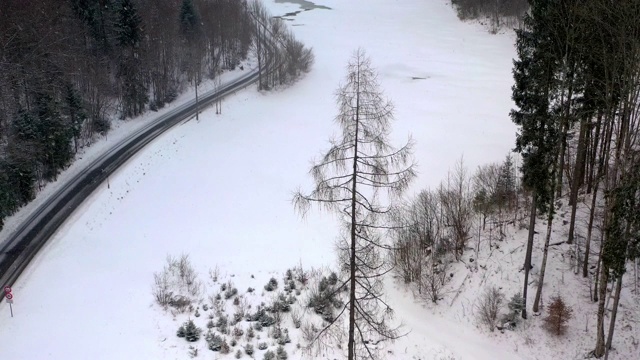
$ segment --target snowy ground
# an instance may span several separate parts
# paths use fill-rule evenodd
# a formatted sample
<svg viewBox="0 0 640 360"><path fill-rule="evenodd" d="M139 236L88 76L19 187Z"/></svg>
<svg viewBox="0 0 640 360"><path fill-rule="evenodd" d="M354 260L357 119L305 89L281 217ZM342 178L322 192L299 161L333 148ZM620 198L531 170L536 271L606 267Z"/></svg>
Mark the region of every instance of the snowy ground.
<svg viewBox="0 0 640 360"><path fill-rule="evenodd" d="M396 105L393 140L403 142L410 133L415 138L420 175L411 191L436 186L462 155L469 169L491 161L501 161L514 144L515 129L509 119L513 35L489 35L482 26L462 23L445 1L325 0L316 4L328 7L299 12L287 22L304 43L313 47L316 59L312 72L291 88L263 94L253 89L242 91L224 102L222 116L210 110L202 114L200 122L190 121L171 130L135 156L100 189L61 228L14 287L14 319L10 319L7 304L0 305L0 348L9 359L186 359L189 345L174 334L187 315L172 316L156 306L150 292L154 273L163 269L166 255L188 254L206 285L205 295L219 290L218 285L207 281L208 270L218 266L224 279L234 281L241 294L250 286L260 290L254 297L260 302L263 285L271 275L281 279L285 270L298 265L317 268L334 265L333 242L337 231L333 217L313 211L304 221L295 214L289 200L294 189L311 185L307 172L310 160L327 147L327 140L336 130L332 121L336 113L333 94L344 75L346 62L357 47L365 48L379 72L381 86ZM544 340L527 347L525 337L517 334L490 334L474 325L467 306L480 286L468 286L451 308L448 302L441 308L425 308L391 280L388 285L390 301L410 334L388 349L390 359L568 359L576 354L554 357L552 350L564 347L559 343L543 349ZM266 3L276 16L300 10L298 3L279 1ZM301 357L294 343L286 345L291 358ZM216 358L201 342L200 357ZM519 275L514 271L511 279L515 285ZM547 336L537 329L534 336ZM513 264L521 262L517 253Z"/></svg>

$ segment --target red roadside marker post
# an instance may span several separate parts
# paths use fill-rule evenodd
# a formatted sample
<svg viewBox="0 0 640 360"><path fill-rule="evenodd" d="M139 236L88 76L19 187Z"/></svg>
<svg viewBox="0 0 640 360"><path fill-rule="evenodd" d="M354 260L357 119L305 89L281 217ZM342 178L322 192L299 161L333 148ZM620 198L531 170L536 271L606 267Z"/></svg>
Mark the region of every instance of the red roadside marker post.
<svg viewBox="0 0 640 360"><path fill-rule="evenodd" d="M10 307L11 317L13 317L12 305L13 303L13 296L11 287L5 285L4 290L7 303L9 303Z"/></svg>

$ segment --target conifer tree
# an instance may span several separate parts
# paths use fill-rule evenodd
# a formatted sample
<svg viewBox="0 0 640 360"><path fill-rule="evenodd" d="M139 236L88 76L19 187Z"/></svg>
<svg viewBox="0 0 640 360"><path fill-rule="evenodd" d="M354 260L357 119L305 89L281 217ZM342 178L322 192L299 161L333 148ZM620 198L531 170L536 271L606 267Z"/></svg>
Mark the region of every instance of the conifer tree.
<svg viewBox="0 0 640 360"><path fill-rule="evenodd" d="M145 77L141 62L141 50L140 43L142 39L142 34L141 19L137 12L136 8L131 0L122 0L118 13L119 15L116 28L118 43L122 51L119 68L119 75L121 83L122 111L123 118L139 115L143 111L148 99L147 89Z"/></svg>
<svg viewBox="0 0 640 360"><path fill-rule="evenodd" d="M515 83L512 97L518 109L511 110L511 119L519 128L516 139L515 151L521 154L523 159L522 169L522 186L532 193L529 230L524 266L525 274L523 296L525 303L522 313L523 318L527 318L526 307L528 281L535 228L536 211L544 212L553 210L550 203L552 192L552 178L551 171L555 158L558 133L556 120L550 110L551 102L557 83L555 76L555 71L557 64L551 35L546 24L550 19L549 15L554 1L550 0L532 1L530 13L524 19L525 27L516 31L517 38L516 43L518 57L514 62L513 72Z"/></svg>
<svg viewBox="0 0 640 360"><path fill-rule="evenodd" d="M343 312L348 314L348 328L347 359L352 360L359 358L377 358L372 341L392 340L398 337L396 329L387 324L392 311L382 296L382 276L390 270L390 265L382 251L391 249L380 232L390 228L386 216L392 209L391 202L405 190L415 175L410 142L395 150L388 141L392 117L392 103L383 97L376 79L376 74L363 50L357 50L349 64L346 82L338 91L337 98L340 114L335 118L341 129L341 137L331 141L331 149L310 169L316 186L307 196L298 191L294 198L294 206L304 215L312 203L336 212L341 218L344 234L338 245L340 263L348 276L344 284L349 290L349 297L336 318L316 336L316 341L333 326L341 321Z"/></svg>

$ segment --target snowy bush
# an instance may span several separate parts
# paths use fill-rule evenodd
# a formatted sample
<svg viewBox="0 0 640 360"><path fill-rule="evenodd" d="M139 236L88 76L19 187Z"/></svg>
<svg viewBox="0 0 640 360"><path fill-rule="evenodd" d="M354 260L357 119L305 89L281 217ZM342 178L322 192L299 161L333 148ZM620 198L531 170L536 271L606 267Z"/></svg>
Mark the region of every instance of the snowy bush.
<svg viewBox="0 0 640 360"><path fill-rule="evenodd" d="M478 306L478 311L479 321L484 325L488 326L489 330L493 332L495 330L496 322L500 308L504 300L504 294L495 286L485 290L480 299L480 302Z"/></svg>
<svg viewBox="0 0 640 360"><path fill-rule="evenodd" d="M169 286L169 275L166 270L161 273L154 273L154 284L152 292L157 303L165 308L169 303L172 298L172 293Z"/></svg>
<svg viewBox="0 0 640 360"><path fill-rule="evenodd" d="M184 296L177 295L177 296L172 296L168 303L170 306L174 308L180 312L184 312L191 304L192 303L190 299Z"/></svg>
<svg viewBox="0 0 640 360"><path fill-rule="evenodd" d="M227 287L227 289L224 296L226 300L227 300L233 297L238 294L238 292L237 288L236 288L230 284Z"/></svg>
<svg viewBox="0 0 640 360"><path fill-rule="evenodd" d="M245 353L250 356L252 356L254 352L254 348L252 344L249 343L244 346Z"/></svg>
<svg viewBox="0 0 640 360"><path fill-rule="evenodd" d="M334 286L332 286L327 278L323 277L319 283L317 289L310 290L309 294L309 298L307 302L307 307L312 308L316 314L318 314L326 321L331 322L334 318L334 308L339 308L343 306L342 302L338 297L338 289Z"/></svg>
<svg viewBox="0 0 640 360"><path fill-rule="evenodd" d="M273 291L277 288L278 284L277 280L276 280L273 276L265 286L265 290L269 291Z"/></svg>
<svg viewBox="0 0 640 360"><path fill-rule="evenodd" d="M286 360L288 357L287 353L283 346L278 346L278 348L276 350L276 359L279 360Z"/></svg>
<svg viewBox="0 0 640 360"><path fill-rule="evenodd" d="M197 327L193 321L191 320L185 322L184 325L179 328L177 334L178 337L184 337L187 341L192 342L198 341L200 339L201 329Z"/></svg>
<svg viewBox="0 0 640 360"><path fill-rule="evenodd" d="M177 336L180 337L185 337L186 335L185 329L184 325L181 325L177 331Z"/></svg>
<svg viewBox="0 0 640 360"><path fill-rule="evenodd" d="M238 326L237 326L233 328L232 334L235 338L239 338L243 336L244 334L244 330Z"/></svg>
<svg viewBox="0 0 640 360"><path fill-rule="evenodd" d="M265 342L260 342L259 344L258 342L257 348L260 350L266 350L268 348L268 344Z"/></svg>
<svg viewBox="0 0 640 360"><path fill-rule="evenodd" d="M231 351L229 346L225 339L224 341L223 339L222 345L221 343L220 353L223 354L227 354Z"/></svg>
<svg viewBox="0 0 640 360"><path fill-rule="evenodd" d="M235 355L235 358L238 359L242 358L243 354L241 350L240 349L238 350L237 351Z"/></svg>
<svg viewBox="0 0 640 360"><path fill-rule="evenodd" d="M506 314L502 319L503 324L508 324L505 326L511 327L515 326L519 321L521 313L524 307L524 300L520 292L518 292L513 296L508 303L509 313Z"/></svg>
<svg viewBox="0 0 640 360"><path fill-rule="evenodd" d="M263 360L275 360L276 358L276 354L271 351L270 350L266 352L265 353L263 356Z"/></svg>

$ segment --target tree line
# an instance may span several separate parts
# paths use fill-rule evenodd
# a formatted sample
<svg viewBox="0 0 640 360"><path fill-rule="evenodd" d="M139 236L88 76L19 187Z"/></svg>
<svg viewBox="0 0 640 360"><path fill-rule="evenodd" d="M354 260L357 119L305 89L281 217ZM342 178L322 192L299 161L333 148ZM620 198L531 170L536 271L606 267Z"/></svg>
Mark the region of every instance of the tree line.
<svg viewBox="0 0 640 360"><path fill-rule="evenodd" d="M460 165L437 190L424 190L400 212L393 256L397 272L429 300L437 303L446 280L447 257L459 260L458 252L475 249L462 241L471 239L472 214L479 215L482 230L489 215L498 225L497 236L502 236L502 228L511 213L516 220L519 212L526 211L529 217L525 257L521 317L527 319L529 310L540 313L549 246L564 244L572 254L574 274L589 280L591 300L599 306L593 329L596 341L591 356L606 358L613 343L618 308L625 274L632 268L636 277L640 252L640 24L640 1L620 0L614 5L608 0L530 0L521 28L516 30L516 57L513 68L514 83L512 97L515 107L509 115L518 128L514 152L521 155L520 178L514 180L508 175L511 161L481 167L471 176L465 176L465 171ZM541 218L547 222L542 236L542 259L534 294L528 295L537 220ZM551 244L552 229L558 210L563 203L568 205L567 236ZM587 214L584 227L577 226L579 210ZM638 292L638 281L635 277L631 284Z"/></svg>
<svg viewBox="0 0 640 360"><path fill-rule="evenodd" d="M517 107L510 115L519 128L515 149L523 156L522 177L523 187L531 192L531 217L524 272L529 270L536 213L546 214L548 222L539 285L532 311L538 310L552 223L554 219L556 198L566 197L571 208L567 244L573 245L577 262L575 270L585 278L590 276L589 266L596 265L591 299L599 303L596 329L597 341L593 354L597 357L606 356L611 347L623 278L628 264L637 259L640 253L640 151L638 140L639 129L640 60L640 2L633 0L618 0L615 5L605 0L539 0L530 2L531 9L524 19L525 26L517 31L517 58L514 63L514 78L513 99ZM576 226L577 207L585 207L590 211L586 234L578 233ZM608 335L605 341L605 299L611 282L614 300L609 323ZM526 306L522 314L526 319Z"/></svg>
<svg viewBox="0 0 640 360"><path fill-rule="evenodd" d="M234 0L169 0L146 2L139 0L6 0L0 9L0 129L0 230L4 219L33 198L44 183L56 179L59 171L69 165L80 148L89 145L97 135L109 132L111 117L132 118L148 110L157 110L173 100L187 87L196 87L203 79L215 79L221 71L235 68L252 52L270 65L269 87L290 82L309 69L313 59L311 51L296 40L279 19L273 19L258 1ZM261 88L267 88L261 80Z"/></svg>
<svg viewBox="0 0 640 360"><path fill-rule="evenodd" d="M608 0L530 0L521 28L516 30L516 57L513 68L514 83L512 96L515 106L510 115L518 129L514 151L521 155L520 177L515 177L513 160L510 156L501 164L483 165L471 176L460 163L435 190L424 190L405 204L401 204L392 218L394 232L391 258L397 274L427 300L436 303L440 300L447 281L447 267L451 261L459 261L464 251L478 252L479 243L471 244L474 219L479 219L478 232L485 229L487 217L492 219L490 226L497 225L495 237L502 238L504 225L528 214L528 235L523 269L524 273L522 304L517 306L521 317L527 319L529 310L540 313L549 246L564 245L572 255L572 268L575 274L588 280L591 299L599 307L592 330L596 340L591 355L606 358L612 347L624 276L631 269L635 270L632 285L638 291L637 271L640 254L640 24L640 1L622 0L613 5ZM541 234L542 260L534 292L528 295L537 220L546 220L546 230ZM568 205L567 236L552 243L552 226L563 203ZM584 226L577 225L579 209L587 214ZM489 242L493 235L490 228Z"/></svg>
<svg viewBox="0 0 640 360"><path fill-rule="evenodd" d="M458 13L459 18L464 19L487 19L490 23L492 32L496 32L503 27L509 27L513 28L518 27L521 23L522 18L529 8L528 0L452 0L451 3Z"/></svg>

